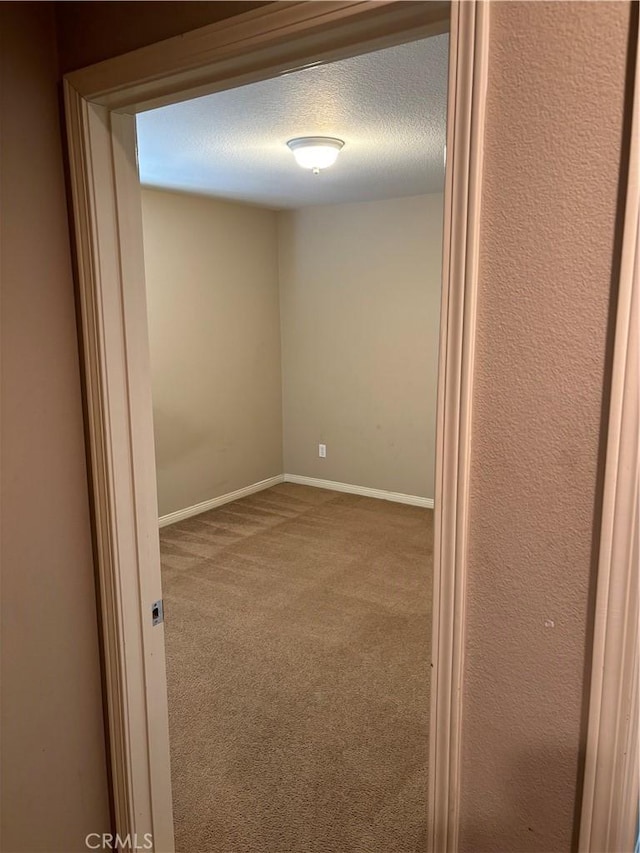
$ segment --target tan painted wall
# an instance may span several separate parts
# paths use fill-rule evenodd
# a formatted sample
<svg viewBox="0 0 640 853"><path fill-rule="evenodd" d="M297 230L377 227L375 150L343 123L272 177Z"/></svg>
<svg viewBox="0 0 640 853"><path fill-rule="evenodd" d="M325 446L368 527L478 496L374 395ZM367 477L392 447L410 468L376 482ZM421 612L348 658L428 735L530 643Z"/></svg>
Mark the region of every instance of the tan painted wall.
<svg viewBox="0 0 640 853"><path fill-rule="evenodd" d="M65 73L144 46L196 29L268 4L243 0L166 0L157 3L146 0L93 0L89 2L65 2L55 2L58 37L58 50L61 73Z"/></svg>
<svg viewBox="0 0 640 853"><path fill-rule="evenodd" d="M443 197L439 194L377 202L304 208L279 214L280 283L283 348L284 451L285 472L433 498L434 434L441 268ZM327 444L327 459L318 458L319 442Z"/></svg>
<svg viewBox="0 0 640 853"><path fill-rule="evenodd" d="M282 473L282 409L276 213L266 209L189 195L145 189L142 194L153 396L159 514L164 515Z"/></svg>
<svg viewBox="0 0 640 853"><path fill-rule="evenodd" d="M0 7L2 99L0 218L2 305L1 336L2 388L2 427L1 540L2 586L1 636L2 847L3 851L84 851L86 833L109 831L109 823L94 584L74 303L56 92L57 75L52 7L46 4L3 3Z"/></svg>
<svg viewBox="0 0 640 853"><path fill-rule="evenodd" d="M578 804L576 790L585 735L586 685L594 586L595 550L600 493L599 466L604 442L601 427L615 237L629 7L627 3L495 3L492 12L478 332L472 446L472 486L463 741L461 852L466 853L565 853L574 848L573 828ZM555 621L555 628L544 628L545 618Z"/></svg>

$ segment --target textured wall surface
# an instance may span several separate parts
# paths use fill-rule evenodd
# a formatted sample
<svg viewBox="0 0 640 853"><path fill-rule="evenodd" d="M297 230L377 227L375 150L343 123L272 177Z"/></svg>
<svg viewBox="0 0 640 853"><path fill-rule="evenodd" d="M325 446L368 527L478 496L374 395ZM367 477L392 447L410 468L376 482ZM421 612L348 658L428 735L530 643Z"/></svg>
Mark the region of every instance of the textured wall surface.
<svg viewBox="0 0 640 853"><path fill-rule="evenodd" d="M142 198L159 512L162 516L282 473L282 408L277 231L275 211L178 193L144 190Z"/></svg>
<svg viewBox="0 0 640 853"><path fill-rule="evenodd" d="M286 472L432 498L435 451L435 416L441 277L443 197L441 193L357 204L312 207L279 214L281 316L283 340L284 447ZM318 458L319 442L327 444L327 459Z"/></svg>
<svg viewBox="0 0 640 853"><path fill-rule="evenodd" d="M2 470L1 513L2 609L1 613L2 685L2 850L19 851L58 853L85 850L85 834L109 830L98 642L74 302L56 93L56 65L52 7L45 4L4 3L0 7L2 98L1 192L2 370Z"/></svg>
<svg viewBox="0 0 640 853"><path fill-rule="evenodd" d="M65 2L55 2L56 12L60 72L65 73L164 40L268 4L243 0L167 0L152 3L147 0L99 0L95 2Z"/></svg>
<svg viewBox="0 0 640 853"><path fill-rule="evenodd" d="M515 853L519 851L565 853L572 848L580 754L585 739L580 720L585 708L585 652L589 634L599 456L602 452L601 417L611 294L629 11L627 3L496 3L492 9L473 438L467 650L465 679L461 850L467 853ZM546 618L556 625L545 629Z"/></svg>

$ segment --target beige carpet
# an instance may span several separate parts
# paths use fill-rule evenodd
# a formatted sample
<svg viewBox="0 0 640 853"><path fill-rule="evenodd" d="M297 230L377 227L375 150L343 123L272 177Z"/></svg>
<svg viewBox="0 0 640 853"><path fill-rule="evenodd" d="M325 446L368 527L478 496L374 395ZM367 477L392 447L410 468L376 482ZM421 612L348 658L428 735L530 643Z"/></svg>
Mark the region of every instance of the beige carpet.
<svg viewBox="0 0 640 853"><path fill-rule="evenodd" d="M174 810L177 851L184 853L415 853L425 850L433 511L291 484L283 484L161 530Z"/></svg>

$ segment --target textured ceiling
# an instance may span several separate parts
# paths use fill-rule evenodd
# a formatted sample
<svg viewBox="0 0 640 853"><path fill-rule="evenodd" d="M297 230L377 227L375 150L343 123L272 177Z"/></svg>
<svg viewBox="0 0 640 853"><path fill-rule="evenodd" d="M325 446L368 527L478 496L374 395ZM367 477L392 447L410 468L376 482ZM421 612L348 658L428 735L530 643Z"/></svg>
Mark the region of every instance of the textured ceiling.
<svg viewBox="0 0 640 853"><path fill-rule="evenodd" d="M448 35L441 35L337 62L296 71L279 77L140 114L137 120L141 182L145 185L196 192L278 208L382 199L442 191L444 177L443 152L445 142ZM298 166L285 144L289 138L312 135L334 136L346 141L336 165L316 176Z"/></svg>

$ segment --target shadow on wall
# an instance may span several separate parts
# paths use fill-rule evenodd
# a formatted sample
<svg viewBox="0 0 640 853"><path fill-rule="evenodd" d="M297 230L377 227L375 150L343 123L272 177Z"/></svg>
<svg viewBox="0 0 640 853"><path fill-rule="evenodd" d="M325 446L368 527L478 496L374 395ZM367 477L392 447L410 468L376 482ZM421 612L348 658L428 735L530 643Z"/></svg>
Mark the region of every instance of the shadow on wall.
<svg viewBox="0 0 640 853"><path fill-rule="evenodd" d="M476 819L473 825L461 825L460 846L461 853L562 853L576 849L577 831L572 832L572 824L579 819L579 815L566 814L567 797L563 782L577 771L578 757L576 750L562 744L533 744L526 750L519 753L511 762L505 761L502 767L487 768L487 774L495 776L487 788L490 793L485 802L484 815L481 822ZM568 835L560 837L553 827L565 827ZM526 797L525 792L535 790L535 797ZM497 839L505 839L505 847L498 843ZM537 779L536 785L532 785L531 779ZM500 788L496 783L499 778Z"/></svg>
<svg viewBox="0 0 640 853"><path fill-rule="evenodd" d="M192 456L194 451L208 444L211 440L211 432L196 423L165 409L154 406L153 411L155 445L156 451L156 464L165 467L184 458Z"/></svg>

